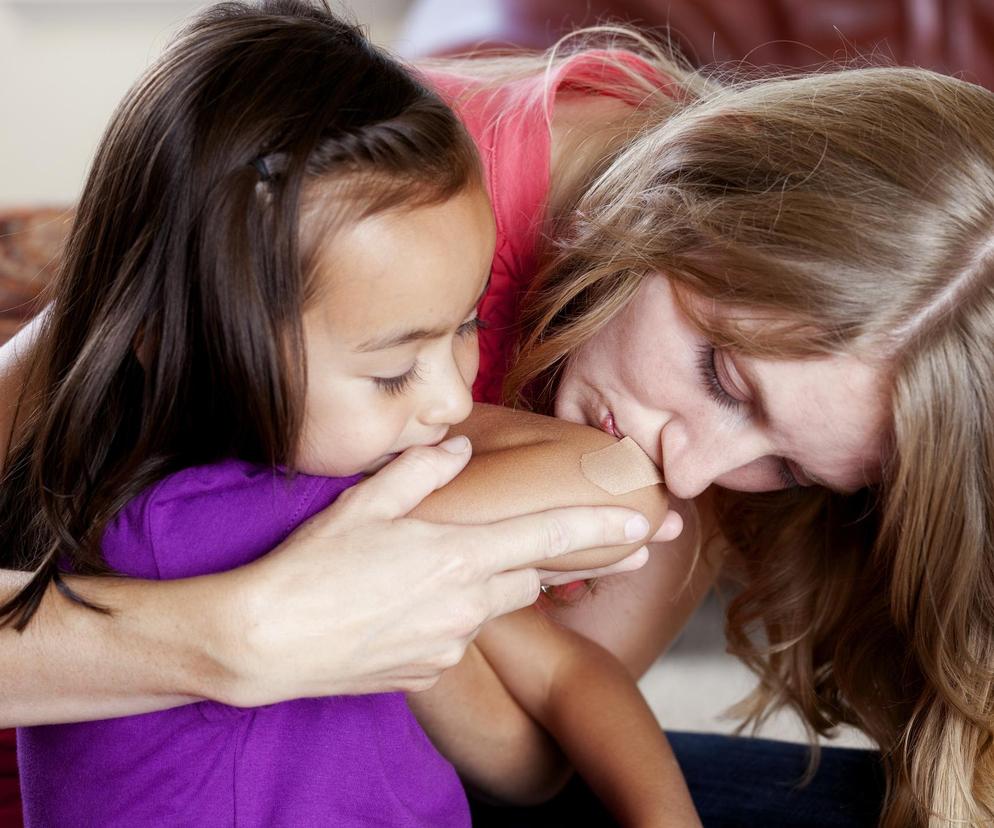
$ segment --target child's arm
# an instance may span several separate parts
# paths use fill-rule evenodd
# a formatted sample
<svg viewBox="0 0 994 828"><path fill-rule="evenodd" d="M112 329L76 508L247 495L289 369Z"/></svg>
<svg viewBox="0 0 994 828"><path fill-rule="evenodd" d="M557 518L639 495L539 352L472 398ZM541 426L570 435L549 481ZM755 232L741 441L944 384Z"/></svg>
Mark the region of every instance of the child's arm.
<svg viewBox="0 0 994 828"><path fill-rule="evenodd" d="M490 623L483 631L475 645L521 707L552 735L570 762L623 826L700 826L699 821L679 767L666 738L636 684L620 662L600 646L542 616L538 611L529 608Z"/></svg>
<svg viewBox="0 0 994 828"><path fill-rule="evenodd" d="M644 485L621 494L613 494L590 479L581 466L583 457L618 444L617 439L599 430L579 424L495 406L477 404L468 420L450 429L450 435L465 434L473 441L473 459L455 480L435 492L411 512L411 517L439 523L478 524L556 507L605 505L622 506L637 510L647 517L651 528L645 538L624 546L612 546L566 555L542 565L546 568L560 570L585 570L612 565L637 549L657 530L668 510L668 499L662 485Z"/></svg>
<svg viewBox="0 0 994 828"><path fill-rule="evenodd" d="M643 487L619 498L586 480L579 465L581 456L614 444L616 439L592 428L488 406L477 406L471 418L458 429L472 438L475 449L474 461L459 477L420 506L415 515L429 520L470 522L572 503L622 503L647 514L654 525L662 519L667 504L661 486ZM469 784L501 800L526 803L544 800L568 778L569 768L559 751L512 692L498 678L481 652L472 647L461 665L445 674L431 691L410 696L412 707L440 748L457 766ZM612 672L635 696L633 726L639 728L648 710L624 668L602 650L540 618L541 627L525 627L514 621L516 647L511 649L533 670L543 667L531 654L534 647L547 646L564 653L593 650L597 661L610 660ZM693 555L667 556L663 561L649 561L657 601L683 620L700 598L696 593L687 600L677 597ZM589 554L584 566L605 565L629 552L632 547ZM597 700L574 695L571 715L582 714L583 708ZM690 530L677 544L690 548L697 546ZM483 634L491 637L504 623L488 625ZM649 712L650 734L663 738ZM632 628L640 627L639 619L627 617ZM623 618L629 615L622 607L617 614ZM656 653L666 644L654 642ZM611 788L614 783L605 781L602 788Z"/></svg>

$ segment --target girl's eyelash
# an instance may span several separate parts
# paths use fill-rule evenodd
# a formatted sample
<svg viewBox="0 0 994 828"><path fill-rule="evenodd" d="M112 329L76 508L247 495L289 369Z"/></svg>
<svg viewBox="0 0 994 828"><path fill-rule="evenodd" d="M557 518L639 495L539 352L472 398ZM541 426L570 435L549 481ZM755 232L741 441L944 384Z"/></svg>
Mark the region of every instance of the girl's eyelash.
<svg viewBox="0 0 994 828"><path fill-rule="evenodd" d="M703 383L709 395L718 405L731 410L738 410L742 403L726 391L720 382L715 363L716 349L708 343L698 347L697 366Z"/></svg>
<svg viewBox="0 0 994 828"><path fill-rule="evenodd" d="M457 334L460 336L470 336L475 334L480 330L485 329L488 327L486 322L476 315L475 317L463 323L457 330Z"/></svg>
<svg viewBox="0 0 994 828"><path fill-rule="evenodd" d="M401 375L393 377L373 377L372 379L378 388L390 395L398 395L402 393L414 382L422 379L420 365L416 362L408 371Z"/></svg>
<svg viewBox="0 0 994 828"><path fill-rule="evenodd" d="M379 389L391 395L399 395L408 389L411 384L422 379L420 364L416 362L408 371L401 375L393 377L371 377ZM457 330L457 335L464 337L475 335L479 330L487 327L486 323L477 316L461 324Z"/></svg>

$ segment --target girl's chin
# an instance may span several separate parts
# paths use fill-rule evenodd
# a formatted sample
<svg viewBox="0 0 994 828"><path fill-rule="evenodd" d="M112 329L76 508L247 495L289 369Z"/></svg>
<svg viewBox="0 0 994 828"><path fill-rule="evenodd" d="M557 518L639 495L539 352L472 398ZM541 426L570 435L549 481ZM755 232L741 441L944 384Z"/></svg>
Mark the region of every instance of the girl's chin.
<svg viewBox="0 0 994 828"><path fill-rule="evenodd" d="M399 453L390 453L379 458L362 469L360 473L368 474L372 474L378 471L387 465L399 456Z"/></svg>

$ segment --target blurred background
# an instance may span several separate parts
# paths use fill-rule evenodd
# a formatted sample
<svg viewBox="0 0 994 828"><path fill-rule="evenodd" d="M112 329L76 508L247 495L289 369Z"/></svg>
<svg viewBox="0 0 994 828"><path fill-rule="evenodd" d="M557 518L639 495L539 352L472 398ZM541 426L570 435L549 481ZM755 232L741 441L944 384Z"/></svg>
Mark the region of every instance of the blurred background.
<svg viewBox="0 0 994 828"><path fill-rule="evenodd" d="M697 64L747 61L751 64L807 67L859 55L874 60L924 65L991 85L994 81L994 0L350 0L331 0L367 27L372 39L408 56L457 51L476 46L543 48L573 25L622 18L656 28L668 26L676 43ZM182 19L202 4L185 0L0 0L0 76L3 80L4 112L0 141L0 207L68 202L79 192L86 167L108 117L127 87L162 47Z"/></svg>
<svg viewBox="0 0 994 828"><path fill-rule="evenodd" d="M668 26L673 39L695 63L813 68L828 61L853 60L922 65L990 86L994 83L994 0L556 0L354 0L348 9L376 41L408 57L461 51L474 46L543 48L573 25L621 18L656 28ZM66 209L76 198L100 134L118 100L179 24L199 3L165 0L0 0L0 76L3 80L4 113L0 139L0 343L36 309L34 297L51 272L50 264L65 224ZM662 723L668 728L727 732L735 726L721 712L753 687L751 673L724 652L719 603L710 597L674 647L644 678L641 685ZM784 713L765 724L761 734L802 741L803 730L793 717ZM860 744L862 737L848 731L839 735L841 744Z"/></svg>
<svg viewBox="0 0 994 828"><path fill-rule="evenodd" d="M160 51L183 19L205 3L183 0L0 0L0 76L3 80L4 111L0 133L0 208L25 205L62 204L74 200L81 187L93 152L112 111L131 83ZM376 42L392 45L410 4L408 0L360 0L350 6L350 14L365 25Z"/></svg>

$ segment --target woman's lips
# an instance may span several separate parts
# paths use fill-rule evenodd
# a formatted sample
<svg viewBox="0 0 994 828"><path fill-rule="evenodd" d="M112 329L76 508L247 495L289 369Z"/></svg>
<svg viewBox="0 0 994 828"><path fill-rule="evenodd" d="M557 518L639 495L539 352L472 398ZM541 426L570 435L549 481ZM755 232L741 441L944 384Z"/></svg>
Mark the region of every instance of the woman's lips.
<svg viewBox="0 0 994 828"><path fill-rule="evenodd" d="M614 420L613 413L609 412L601 419L600 425L603 431L614 436L619 439L622 439L624 435L621 434L617 428Z"/></svg>

